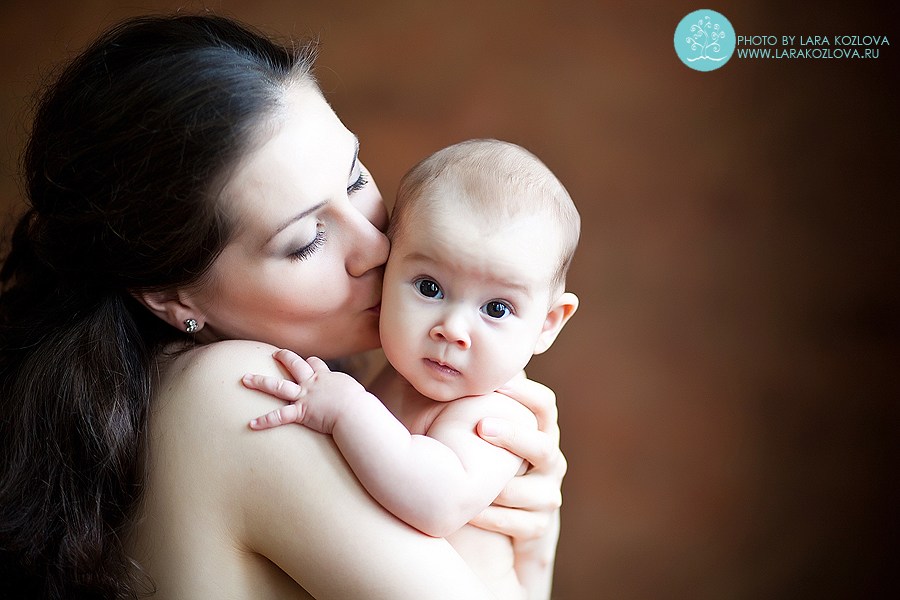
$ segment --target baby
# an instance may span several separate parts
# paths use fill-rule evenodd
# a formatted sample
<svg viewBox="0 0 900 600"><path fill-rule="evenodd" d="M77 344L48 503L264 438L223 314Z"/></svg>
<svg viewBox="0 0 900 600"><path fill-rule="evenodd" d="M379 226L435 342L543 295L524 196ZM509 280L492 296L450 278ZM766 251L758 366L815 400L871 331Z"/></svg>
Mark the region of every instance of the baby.
<svg viewBox="0 0 900 600"><path fill-rule="evenodd" d="M481 440L474 430L478 422L489 415L536 427L536 418L527 408L497 390L522 371L532 355L546 351L577 308L578 298L565 290L565 276L579 238L580 218L565 188L541 161L517 145L491 140L473 140L445 148L416 165L402 179L388 234L393 246L385 270L380 325L382 345L390 366L370 385L371 394L348 375L331 372L319 358L303 359L285 349L275 353L296 381L256 375L245 375L244 384L293 402L250 423L255 430L296 422L331 436L368 492L391 513L428 535L446 537L477 572L481 562L495 563L499 551L509 556L500 572L478 574L493 586L516 585L510 539L465 524L491 503L512 477L526 469L521 458ZM477 560L490 553L492 561Z"/></svg>

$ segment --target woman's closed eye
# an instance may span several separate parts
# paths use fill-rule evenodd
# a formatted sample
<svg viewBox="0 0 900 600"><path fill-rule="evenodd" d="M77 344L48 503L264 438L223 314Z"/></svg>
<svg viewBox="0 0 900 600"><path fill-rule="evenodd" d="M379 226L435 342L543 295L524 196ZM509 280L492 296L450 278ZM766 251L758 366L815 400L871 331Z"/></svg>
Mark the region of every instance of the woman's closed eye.
<svg viewBox="0 0 900 600"><path fill-rule="evenodd" d="M310 257L323 246L326 240L326 235L323 227L321 224L317 226L316 234L313 240L308 244L296 250L290 252L289 257L293 260L304 260ZM364 169L357 167L358 174L356 179L347 189L348 196L364 188L369 182Z"/></svg>
<svg viewBox="0 0 900 600"><path fill-rule="evenodd" d="M360 167L358 178L346 189L349 196L365 187L369 182L368 178L366 176L366 172Z"/></svg>
<svg viewBox="0 0 900 600"><path fill-rule="evenodd" d="M317 229L316 235L312 242L301 248L294 251L289 254L289 258L293 260L305 260L311 256L324 245L326 237L324 228L320 225Z"/></svg>

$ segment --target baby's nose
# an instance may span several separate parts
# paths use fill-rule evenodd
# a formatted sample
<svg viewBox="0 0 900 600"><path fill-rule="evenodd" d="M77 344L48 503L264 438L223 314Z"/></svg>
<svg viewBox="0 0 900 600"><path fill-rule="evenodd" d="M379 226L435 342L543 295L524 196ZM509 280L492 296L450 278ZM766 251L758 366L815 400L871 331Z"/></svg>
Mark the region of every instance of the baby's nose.
<svg viewBox="0 0 900 600"><path fill-rule="evenodd" d="M471 340L468 326L465 319L455 311L448 314L431 329L430 335L433 340L453 344L464 350L471 346Z"/></svg>

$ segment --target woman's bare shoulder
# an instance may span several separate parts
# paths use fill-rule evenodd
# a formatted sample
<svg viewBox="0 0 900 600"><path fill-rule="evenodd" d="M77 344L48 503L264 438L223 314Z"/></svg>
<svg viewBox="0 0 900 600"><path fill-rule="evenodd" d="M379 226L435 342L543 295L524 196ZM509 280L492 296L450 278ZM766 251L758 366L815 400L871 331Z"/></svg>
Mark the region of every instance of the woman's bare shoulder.
<svg viewBox="0 0 900 600"><path fill-rule="evenodd" d="M169 386L178 385L210 384L219 379L237 374L238 379L249 369L263 369L277 373L279 368L271 355L278 349L266 343L241 340L228 340L201 346L177 353L170 357L163 357L159 362L160 382Z"/></svg>
<svg viewBox="0 0 900 600"><path fill-rule="evenodd" d="M152 408L150 444L151 467L144 507L146 517L138 531L153 574L177 590L180 584L190 587L207 576L209 589L227 590L236 597L254 597L248 590L256 584L258 598L292 597L303 592L270 566L259 572L256 554L271 555L265 544L277 539L278 510L289 505L296 521L280 527L289 532L299 567L309 564L310 557L305 556L301 526L317 516L305 503L307 486L321 483L316 475L330 464L340 471L340 456L327 437L298 426L267 434L249 429L249 421L281 404L278 400L243 386L239 380L246 371L278 374L278 365L271 355L275 348L256 342L227 341L187 350L161 362ZM294 477L286 480L280 472L292 467Z"/></svg>
<svg viewBox="0 0 900 600"><path fill-rule="evenodd" d="M233 509L239 517L245 507L257 512L262 498L245 497L251 488L260 491L260 477L268 495L275 496L281 493L295 493L304 478L311 478L328 463L343 470L341 456L329 438L300 426L286 426L270 432L260 432L249 429L250 420L278 407L282 402L264 393L246 388L240 380L248 372L278 375L280 367L271 354L277 349L264 343L241 341L226 341L196 348L180 354L162 365L153 403L151 454L169 466L156 474L159 479L181 479L178 486L190 481L189 494L203 495L202 502L216 504L216 511ZM286 486L284 480L273 475L301 456L309 458L294 468L299 480Z"/></svg>
<svg viewBox="0 0 900 600"><path fill-rule="evenodd" d="M194 446L197 439L203 439L206 449L214 448L225 456L247 452L247 446L254 446L261 438L248 428L250 420L282 405L282 402L264 393L246 388L240 380L245 373L255 373L288 376L272 355L276 348L265 343L235 340L219 342L188 350L160 363L159 376L154 389L153 411L156 430L166 433L168 440ZM303 429L303 435L290 436L291 443L298 444L319 434ZM267 436L267 440L277 439L282 436Z"/></svg>

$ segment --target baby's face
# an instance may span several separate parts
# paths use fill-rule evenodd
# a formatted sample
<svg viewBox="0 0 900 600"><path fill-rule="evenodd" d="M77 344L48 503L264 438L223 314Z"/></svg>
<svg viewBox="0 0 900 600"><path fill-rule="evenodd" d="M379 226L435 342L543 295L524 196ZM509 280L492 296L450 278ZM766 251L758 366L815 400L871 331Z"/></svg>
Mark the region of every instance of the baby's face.
<svg viewBox="0 0 900 600"><path fill-rule="evenodd" d="M559 243L556 232L540 217L518 217L497 230L484 227L477 216L431 209L414 211L409 222L395 238L385 272L380 329L383 348L392 365L423 395L441 401L492 392L522 370L532 356L547 316L550 298L550 282L558 263Z"/></svg>

